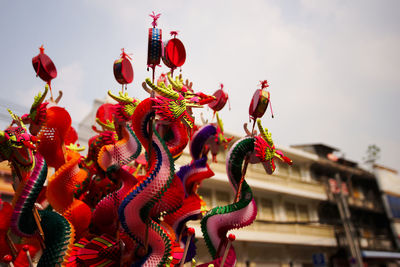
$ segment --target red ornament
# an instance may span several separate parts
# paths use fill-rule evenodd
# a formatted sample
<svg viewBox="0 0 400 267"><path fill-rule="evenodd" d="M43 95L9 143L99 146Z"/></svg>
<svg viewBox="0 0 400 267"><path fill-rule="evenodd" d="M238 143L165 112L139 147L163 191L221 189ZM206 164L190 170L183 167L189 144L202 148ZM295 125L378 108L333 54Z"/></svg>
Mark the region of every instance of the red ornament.
<svg viewBox="0 0 400 267"><path fill-rule="evenodd" d="M3 258L4 261L8 263L10 263L12 260L13 259L11 255L7 254L9 255L5 255Z"/></svg>
<svg viewBox="0 0 400 267"><path fill-rule="evenodd" d="M176 38L177 32L172 30L171 34L175 38L171 39L164 44L164 54L162 58L163 61L166 66L172 69L174 69L181 66L185 63L186 57L186 53L185 48L183 44L180 40Z"/></svg>
<svg viewBox="0 0 400 267"><path fill-rule="evenodd" d="M263 116L267 108L269 103L270 95L268 91L261 89L257 89L254 94L251 101L249 108L249 113L250 117L254 119L259 118Z"/></svg>
<svg viewBox="0 0 400 267"><path fill-rule="evenodd" d="M234 234L229 234L228 238L231 242L235 241L236 238Z"/></svg>
<svg viewBox="0 0 400 267"><path fill-rule="evenodd" d="M194 234L195 234L195 229L191 227L190 226L187 230L188 235L190 236Z"/></svg>
<svg viewBox="0 0 400 267"><path fill-rule="evenodd" d="M124 48L122 51L121 58L120 58L114 61L113 69L115 78L119 84L128 84L132 82L134 77L134 74L132 66L129 55L124 52Z"/></svg>
<svg viewBox="0 0 400 267"><path fill-rule="evenodd" d="M32 64L37 76L39 76L41 79L50 84L51 80L55 78L57 75L57 71L55 66L52 60L44 53L44 50L43 45L38 49L40 49L40 53L32 59Z"/></svg>
<svg viewBox="0 0 400 267"><path fill-rule="evenodd" d="M226 105L228 98L228 94L224 91L223 90L223 84L221 84L221 89L217 90L213 95L216 99L207 105L216 112L220 110Z"/></svg>
<svg viewBox="0 0 400 267"><path fill-rule="evenodd" d="M108 103L104 103L106 104L102 104L98 109L96 113L96 118L100 120L103 124L107 124L107 121L112 122L113 120L113 114L115 111L114 104Z"/></svg>

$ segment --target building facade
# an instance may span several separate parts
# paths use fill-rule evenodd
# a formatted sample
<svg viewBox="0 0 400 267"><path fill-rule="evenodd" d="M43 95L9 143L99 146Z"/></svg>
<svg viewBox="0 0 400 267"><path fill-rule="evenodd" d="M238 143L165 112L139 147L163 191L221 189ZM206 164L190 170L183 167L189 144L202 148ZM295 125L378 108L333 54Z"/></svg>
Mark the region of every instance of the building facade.
<svg viewBox="0 0 400 267"><path fill-rule="evenodd" d="M313 163L310 170L314 180L318 181L324 185L327 193L327 200L321 202L318 213L322 222L335 226L335 234L338 246L337 253L331 257L332 264L339 266L386 266L391 265L396 266L399 255L397 251L396 241L391 230L391 225L384 207L378 182L375 175L371 172L359 167L357 163L335 156L337 149L321 144L294 146L309 152L313 151L318 156L318 160Z"/></svg>
<svg viewBox="0 0 400 267"><path fill-rule="evenodd" d="M237 266L315 266L327 266L329 257L335 253L337 245L335 235L334 226L320 222L318 211L321 202L327 201L327 195L323 184L313 179L310 169L313 163L318 159L316 155L293 148L279 148L286 156L290 157L294 163L292 167L278 162L277 169L273 175L267 175L261 164L249 165L246 175L246 181L251 187L254 194L258 210L257 218L253 224L242 229L231 231L237 236L234 245L238 259ZM215 172L215 176L204 181L198 191L209 207L222 206L233 202L235 196L229 184L225 171L225 161L226 151L221 151L217 158L218 163L211 163L211 169ZM199 222L195 222L190 224L196 229L196 237L200 237L197 243L198 253L196 258L200 262L206 262L211 259L202 240ZM177 162L184 164L191 160L185 153Z"/></svg>

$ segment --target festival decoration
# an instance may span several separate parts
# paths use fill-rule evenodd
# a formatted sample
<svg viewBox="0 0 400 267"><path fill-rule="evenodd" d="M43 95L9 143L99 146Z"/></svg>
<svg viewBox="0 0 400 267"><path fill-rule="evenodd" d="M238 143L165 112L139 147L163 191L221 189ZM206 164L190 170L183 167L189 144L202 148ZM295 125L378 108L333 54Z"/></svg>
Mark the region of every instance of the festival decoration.
<svg viewBox="0 0 400 267"><path fill-rule="evenodd" d="M119 59L115 60L114 63L113 68L114 76L118 83L123 84L121 85L126 85L132 82L134 77L134 74L131 62L130 63L131 57L126 53L125 52L123 48Z"/></svg>
<svg viewBox="0 0 400 267"><path fill-rule="evenodd" d="M172 75L175 68L180 67L185 63L186 57L186 51L184 46L182 42L175 36L179 35L177 31L171 31L170 33L173 38L164 43L164 48L162 59L165 65L171 69L171 73Z"/></svg>
<svg viewBox="0 0 400 267"><path fill-rule="evenodd" d="M249 108L249 114L251 119L255 120L263 116L270 102L270 94L269 92L265 90L269 86L267 80L263 80L265 81L261 81L261 89L257 89L254 94L251 101ZM272 111L272 106L270 105L271 109L272 117L274 117Z"/></svg>
<svg viewBox="0 0 400 267"><path fill-rule="evenodd" d="M227 93L223 90L224 86L222 83L220 86L221 88L216 91L213 95L215 98L216 99L207 105L214 111L214 115L217 111L220 111L226 104L229 98Z"/></svg>
<svg viewBox="0 0 400 267"><path fill-rule="evenodd" d="M154 81L155 69L160 63L162 52L162 30L158 28L156 28L157 26L157 21L161 15L162 14L155 14L154 11L149 16L153 19L152 24L153 28L149 28L148 35L148 45L147 64L148 68L152 68L152 81Z"/></svg>
<svg viewBox="0 0 400 267"><path fill-rule="evenodd" d="M51 80L57 77L57 71L55 66L53 62L50 58L50 57L45 54L43 45L39 48L39 52L40 51L38 55L32 58L32 64L37 76L38 76L50 86L51 89Z"/></svg>
<svg viewBox="0 0 400 267"><path fill-rule="evenodd" d="M232 137L225 137L223 123L218 113L226 104L229 95L223 90L223 86L212 95L196 92L192 82L183 79L181 74L173 77L173 70L183 65L186 59L186 50L181 41L176 38L177 32L171 32L172 37L162 49L161 29L156 28L159 15L152 12L153 28L149 29L149 45L147 64L153 70L152 79L147 78L142 85L151 97L140 100L129 95L124 89L133 79L133 71L129 56L123 50L120 58L114 62L114 76L122 86L122 90L115 94L108 90L108 95L116 102L101 105L97 111L93 129L95 133L88 141L88 153L84 156L80 153L85 149L77 143L78 134L71 125L72 120L66 108L57 106L62 94L55 100L46 98L51 81L57 74L54 64L41 48L39 55L32 60L35 71L46 83L45 89L36 96L28 113L20 117L9 110L12 125L0 133L0 161L9 160L12 169L16 191L11 205L0 200L0 261L18 266L181 266L189 262L195 267L196 248L195 241L197 233L186 224L190 221L200 220L202 234L211 257L211 261L197 266L234 266L236 262L234 244L235 236L227 235L228 231L249 225L256 219L257 209L251 188L246 182L247 165L261 163L270 175L274 172L276 158L290 165L292 161L276 148L270 134L258 118L262 117L270 101L267 81L263 81L253 97L248 113L258 126L259 136L254 129L245 136L231 145ZM215 162L219 151L228 149L231 144L226 160L227 177L236 195L234 203L219 207L209 207L197 192L204 179L212 179L214 172L209 164L211 160ZM216 122L196 125L192 108L203 108L207 104L213 111ZM188 145L191 160L176 170L175 163ZM161 57L171 71L161 75L155 83L155 68L160 62ZM15 242L10 237L10 232L18 237Z"/></svg>

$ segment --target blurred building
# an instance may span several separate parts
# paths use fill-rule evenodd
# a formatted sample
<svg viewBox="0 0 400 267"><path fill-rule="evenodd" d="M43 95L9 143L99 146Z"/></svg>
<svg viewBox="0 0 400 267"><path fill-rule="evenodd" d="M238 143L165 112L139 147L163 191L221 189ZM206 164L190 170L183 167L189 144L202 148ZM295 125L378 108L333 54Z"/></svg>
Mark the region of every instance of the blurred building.
<svg viewBox="0 0 400 267"><path fill-rule="evenodd" d="M2 162L0 162L0 197L3 201L10 202L11 202L14 194L14 190L12 184L13 179L12 176L11 169L7 160Z"/></svg>
<svg viewBox="0 0 400 267"><path fill-rule="evenodd" d="M279 148L286 156L290 157L294 163L292 167L277 161L277 169L273 175L267 175L261 164L249 165L246 176L246 180L251 187L254 194L258 209L258 214L255 222L251 225L239 230L232 231L237 236L234 245L238 258L237 266L314 266L314 262L320 266L327 266L329 257L335 253L337 244L335 236L335 229L333 225L321 223L318 211L320 204L328 200L324 184L314 179L310 168L318 159L317 155L294 148ZM215 172L215 176L204 181L198 191L206 202L208 207L222 206L233 202L235 197L225 172L225 160L226 152L222 152L217 156L218 163L211 163L211 169ZM190 223L196 230L196 236L200 237L197 244L198 248L197 260L201 262L210 261L210 256L201 237L200 223ZM191 161L188 155L184 155L177 162L184 164Z"/></svg>
<svg viewBox="0 0 400 267"><path fill-rule="evenodd" d="M400 251L400 176L397 171L380 165L374 165L374 171L376 175L382 196L384 207L386 211L394 238L396 248Z"/></svg>
<svg viewBox="0 0 400 267"><path fill-rule="evenodd" d="M321 144L306 145L294 146L297 148L312 152L318 156L318 160L313 163L310 170L314 180L325 186L328 198L326 201L322 202L319 208L319 214L321 222L335 226L335 233L338 245L338 250L336 254L331 257L331 262L337 266L345 266L350 262L355 266L387 266L392 265L397 267L396 263L400 256L397 252L396 240L391 229L391 222L386 214L381 196L380 188L377 180L374 174L359 167L357 163L336 156L337 149ZM363 264L358 265L357 262L363 262Z"/></svg>

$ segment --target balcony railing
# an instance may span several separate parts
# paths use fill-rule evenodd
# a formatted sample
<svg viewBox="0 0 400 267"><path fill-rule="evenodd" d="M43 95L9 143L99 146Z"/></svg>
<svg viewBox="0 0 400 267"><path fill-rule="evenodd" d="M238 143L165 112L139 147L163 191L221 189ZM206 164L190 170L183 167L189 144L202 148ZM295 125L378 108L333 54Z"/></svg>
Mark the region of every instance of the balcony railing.
<svg viewBox="0 0 400 267"><path fill-rule="evenodd" d="M361 249L369 250L388 251L393 250L393 246L391 241L389 237L384 235L378 235L380 236L368 237L359 237L358 239L360 246ZM347 240L343 232L341 235L340 233L338 237L339 245L342 246L347 246Z"/></svg>

